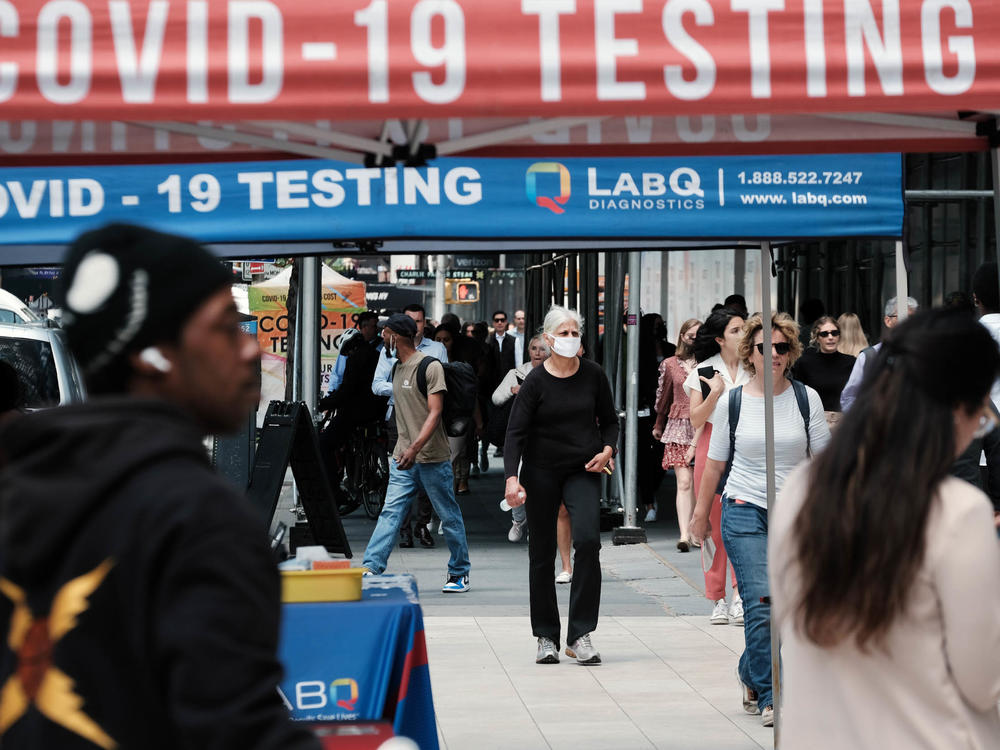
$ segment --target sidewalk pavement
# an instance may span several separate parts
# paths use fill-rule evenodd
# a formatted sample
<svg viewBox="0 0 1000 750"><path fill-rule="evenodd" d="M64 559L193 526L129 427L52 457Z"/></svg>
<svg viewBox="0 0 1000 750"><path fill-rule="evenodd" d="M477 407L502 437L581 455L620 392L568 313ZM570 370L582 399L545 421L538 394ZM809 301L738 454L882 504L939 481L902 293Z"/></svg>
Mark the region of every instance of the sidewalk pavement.
<svg viewBox="0 0 1000 750"><path fill-rule="evenodd" d="M689 750L754 750L773 747L773 732L761 726L759 717L744 714L734 670L744 644L741 626L708 624L712 603L705 599L699 551L681 553L676 550L677 530L673 510L673 486L666 481L660 491L661 521L647 526L647 544L615 547L610 532L602 534L603 585L600 624L592 637L605 662L598 667L582 667L564 655L559 665L536 665L528 609L526 544L506 541L511 518L497 507L502 495L501 460L491 457L492 471L471 480L472 495L459 498L466 523L472 564L470 593L442 594L448 554L443 538L435 534L435 548L394 549L386 572L414 574L421 593L431 677L441 747L450 750L573 748L673 748ZM358 565L374 523L358 510L343 520ZM570 586L557 586L565 632Z"/></svg>

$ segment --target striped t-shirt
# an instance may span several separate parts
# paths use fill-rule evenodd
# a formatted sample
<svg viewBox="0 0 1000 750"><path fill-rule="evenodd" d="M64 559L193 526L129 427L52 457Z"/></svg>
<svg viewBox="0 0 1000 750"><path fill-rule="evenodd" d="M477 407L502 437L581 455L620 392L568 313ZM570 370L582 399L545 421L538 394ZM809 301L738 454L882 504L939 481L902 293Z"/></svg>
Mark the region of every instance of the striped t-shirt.
<svg viewBox="0 0 1000 750"><path fill-rule="evenodd" d="M739 420L736 431L736 447L732 468L724 489L725 494L763 508L767 507L764 398L747 394L744 387ZM776 492L780 491L788 474L807 454L807 441L804 421L795 398L794 390L790 385L779 395L774 397ZM719 399L712 418L713 429L708 452L708 459L726 462L730 453L729 394ZM814 389L807 387L810 409L809 444L814 455L824 448L830 437L821 399Z"/></svg>

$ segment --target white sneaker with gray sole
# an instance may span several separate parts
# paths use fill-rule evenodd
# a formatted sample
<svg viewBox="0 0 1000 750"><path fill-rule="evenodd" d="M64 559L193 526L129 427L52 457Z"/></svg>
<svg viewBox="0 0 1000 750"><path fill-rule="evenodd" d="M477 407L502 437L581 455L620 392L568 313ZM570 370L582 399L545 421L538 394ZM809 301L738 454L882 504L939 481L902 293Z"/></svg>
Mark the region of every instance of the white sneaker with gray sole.
<svg viewBox="0 0 1000 750"><path fill-rule="evenodd" d="M558 649L555 644L551 639L544 637L538 637L537 642L536 664L555 664L559 663L559 658Z"/></svg>
<svg viewBox="0 0 1000 750"><path fill-rule="evenodd" d="M599 653L593 646L590 639L590 634L585 634L574 641L572 644L568 645L565 651L566 655L576 659L579 664L584 665L596 665L601 664L601 657Z"/></svg>
<svg viewBox="0 0 1000 750"><path fill-rule="evenodd" d="M734 595L728 610L729 623L733 625L744 625L744 611L742 599L738 595Z"/></svg>

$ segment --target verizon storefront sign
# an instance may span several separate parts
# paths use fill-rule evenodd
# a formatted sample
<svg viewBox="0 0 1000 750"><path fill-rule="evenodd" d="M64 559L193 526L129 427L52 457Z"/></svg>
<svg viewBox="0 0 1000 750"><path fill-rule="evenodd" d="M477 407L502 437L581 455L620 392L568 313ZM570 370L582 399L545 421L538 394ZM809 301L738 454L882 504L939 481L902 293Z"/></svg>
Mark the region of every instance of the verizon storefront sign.
<svg viewBox="0 0 1000 750"><path fill-rule="evenodd" d="M918 111L995 108L1000 95L1000 2L963 0L490 0L339 0L325 3L300 0L0 0L0 113L8 119L170 119L280 117L285 119L590 114L679 114L883 110Z"/></svg>

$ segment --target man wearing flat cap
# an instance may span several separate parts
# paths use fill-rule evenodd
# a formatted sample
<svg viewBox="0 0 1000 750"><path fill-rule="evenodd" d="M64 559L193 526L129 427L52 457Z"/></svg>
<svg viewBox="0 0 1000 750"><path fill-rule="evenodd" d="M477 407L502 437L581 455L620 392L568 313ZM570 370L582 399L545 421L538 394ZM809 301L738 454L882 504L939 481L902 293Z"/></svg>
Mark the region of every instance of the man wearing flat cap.
<svg viewBox="0 0 1000 750"><path fill-rule="evenodd" d="M292 723L276 689L282 672L276 656L279 620L279 580L262 525L243 498L211 470L202 442L204 434L234 432L259 398L257 341L241 330L227 270L209 252L191 240L127 225L111 225L79 236L64 260L62 291L66 336L85 376L92 399L86 403L13 418L0 431L0 656L0 746L28 750L231 748L318 750L320 741Z"/></svg>
<svg viewBox="0 0 1000 750"><path fill-rule="evenodd" d="M425 491L441 521L445 539L450 552L446 582L441 590L445 593L463 593L469 590L469 554L463 518L455 497L449 444L441 419L447 385L441 363L416 350L417 323L409 315L399 313L391 316L382 331L385 350L398 360L391 377L398 437L390 464L390 474L385 503L365 552L364 565L375 575L384 571L403 520L421 488Z"/></svg>

